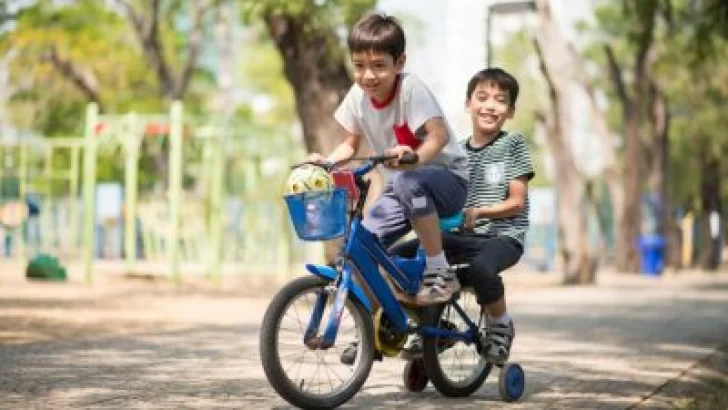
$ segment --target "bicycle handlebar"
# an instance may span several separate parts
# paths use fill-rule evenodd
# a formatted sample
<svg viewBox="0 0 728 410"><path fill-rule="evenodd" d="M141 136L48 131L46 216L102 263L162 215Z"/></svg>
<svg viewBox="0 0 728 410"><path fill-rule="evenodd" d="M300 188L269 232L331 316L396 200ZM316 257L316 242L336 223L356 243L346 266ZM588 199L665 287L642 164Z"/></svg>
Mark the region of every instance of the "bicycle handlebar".
<svg viewBox="0 0 728 410"><path fill-rule="evenodd" d="M380 156L353 157L345 160L332 163L323 163L308 161L294 165L290 168L296 168L305 165L314 165L322 167L328 172L329 172L343 164L353 161L366 161L366 163L361 165L353 170L353 174L356 176L362 176L368 173L376 166L397 158L397 156L389 155L378 155ZM418 154L413 152L414 153L406 153L399 159L399 163L405 165L416 164L419 160Z"/></svg>

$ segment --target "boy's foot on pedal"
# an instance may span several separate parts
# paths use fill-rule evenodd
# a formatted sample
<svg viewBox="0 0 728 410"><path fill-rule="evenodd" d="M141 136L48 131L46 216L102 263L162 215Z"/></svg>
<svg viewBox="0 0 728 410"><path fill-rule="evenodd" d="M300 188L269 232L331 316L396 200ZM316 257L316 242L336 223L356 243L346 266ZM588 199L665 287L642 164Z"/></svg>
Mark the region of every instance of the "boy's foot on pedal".
<svg viewBox="0 0 728 410"><path fill-rule="evenodd" d="M341 363L349 366L354 364L358 351L358 342L355 341L349 344L340 355L340 361ZM375 350L375 355L374 359L381 362L383 358L381 352Z"/></svg>
<svg viewBox="0 0 728 410"><path fill-rule="evenodd" d="M422 336L418 334L413 334L408 337L405 345L400 353L400 358L404 360L410 361L420 359L423 357L423 343Z"/></svg>
<svg viewBox="0 0 728 410"><path fill-rule="evenodd" d="M418 293L416 300L418 305L425 306L442 303L449 301L455 293L457 293L461 288L460 284L454 271L448 268L427 268L423 275L422 287Z"/></svg>
<svg viewBox="0 0 728 410"><path fill-rule="evenodd" d="M411 334L408 338L405 346L400 353L400 358L409 361L423 358L423 337L419 334ZM457 339L438 339L438 349L440 353L452 347L457 343ZM447 320L442 320L439 326L442 329L453 331L457 331L458 327L453 323Z"/></svg>
<svg viewBox="0 0 728 410"><path fill-rule="evenodd" d="M502 366L508 361L511 347L515 336L515 331L512 319L507 324L501 323L492 323L487 326L483 339L483 349L481 353L482 357L488 362L495 365Z"/></svg>

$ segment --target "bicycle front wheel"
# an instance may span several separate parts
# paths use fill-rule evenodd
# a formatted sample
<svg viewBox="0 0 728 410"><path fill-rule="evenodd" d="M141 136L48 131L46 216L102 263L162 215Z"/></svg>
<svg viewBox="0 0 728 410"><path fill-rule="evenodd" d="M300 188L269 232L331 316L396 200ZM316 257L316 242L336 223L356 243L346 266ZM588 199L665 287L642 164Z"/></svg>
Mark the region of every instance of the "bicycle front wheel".
<svg viewBox="0 0 728 410"><path fill-rule="evenodd" d="M369 315L364 307L350 296L345 304L335 345L327 350L307 347L304 343L304 336L318 297L324 290L328 282L318 277L308 276L295 279L281 289L271 302L264 316L260 337L260 352L262 364L268 381L280 396L295 406L308 409L328 409L337 407L349 400L359 391L369 375L374 359L373 326ZM351 365L342 363L341 356L346 348L356 348L356 357ZM322 318L321 329L325 328L333 303L333 293L327 299Z"/></svg>

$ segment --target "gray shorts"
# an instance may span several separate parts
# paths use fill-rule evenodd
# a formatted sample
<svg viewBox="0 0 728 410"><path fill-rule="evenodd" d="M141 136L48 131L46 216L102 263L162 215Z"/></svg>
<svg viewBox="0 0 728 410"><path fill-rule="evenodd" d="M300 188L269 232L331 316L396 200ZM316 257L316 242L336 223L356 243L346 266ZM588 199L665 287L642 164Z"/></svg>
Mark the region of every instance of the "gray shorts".
<svg viewBox="0 0 728 410"><path fill-rule="evenodd" d="M440 216L450 216L464 209L467 193L467 181L448 170L438 166L424 166L413 170L393 172L382 194L373 205L370 211L363 220L363 225L370 231L378 236L382 245L387 248L412 229L409 220L436 213Z"/></svg>

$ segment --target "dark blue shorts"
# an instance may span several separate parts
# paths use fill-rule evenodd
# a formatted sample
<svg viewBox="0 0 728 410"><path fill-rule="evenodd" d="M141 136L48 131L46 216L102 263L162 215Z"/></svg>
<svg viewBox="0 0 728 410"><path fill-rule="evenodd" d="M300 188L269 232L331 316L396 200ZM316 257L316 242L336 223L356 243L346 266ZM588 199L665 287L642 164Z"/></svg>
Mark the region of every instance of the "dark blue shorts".
<svg viewBox="0 0 728 410"><path fill-rule="evenodd" d="M370 211L365 217L363 223L366 228L378 236L383 246L388 247L411 230L410 220L436 213L441 216L451 216L463 210L467 196L468 183L465 179L440 166L424 166L411 170L393 172L382 194L373 205Z"/></svg>

